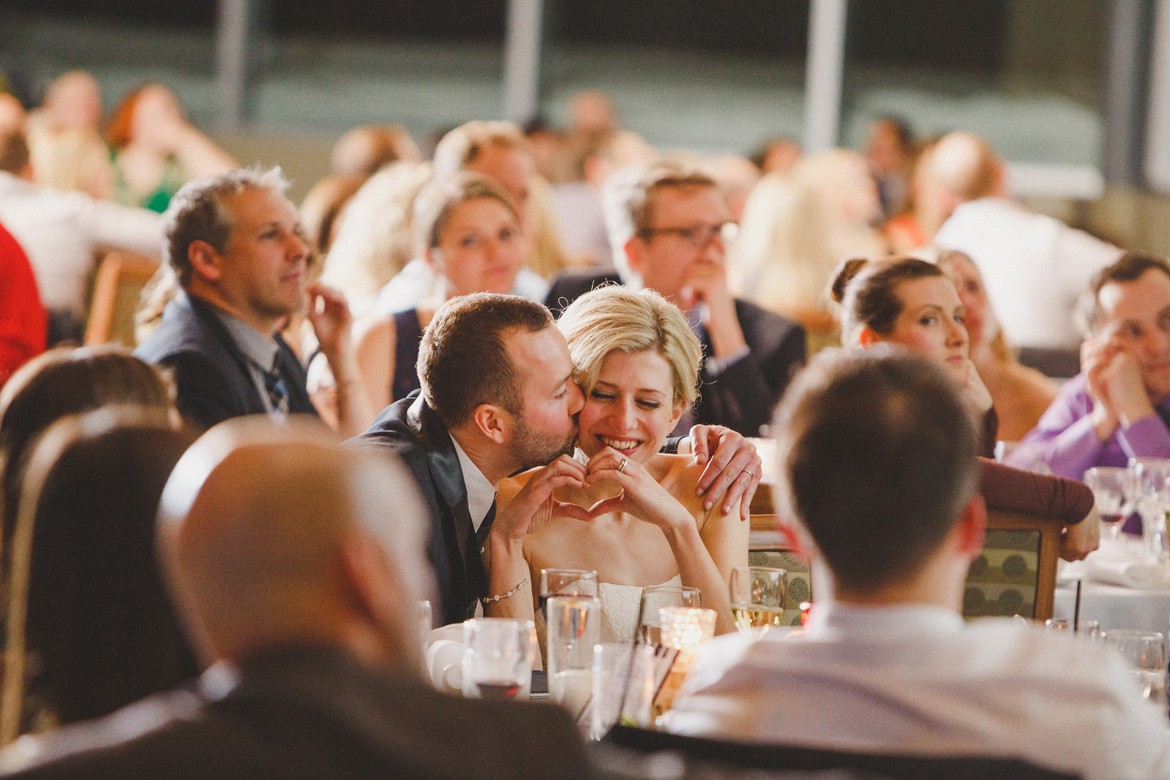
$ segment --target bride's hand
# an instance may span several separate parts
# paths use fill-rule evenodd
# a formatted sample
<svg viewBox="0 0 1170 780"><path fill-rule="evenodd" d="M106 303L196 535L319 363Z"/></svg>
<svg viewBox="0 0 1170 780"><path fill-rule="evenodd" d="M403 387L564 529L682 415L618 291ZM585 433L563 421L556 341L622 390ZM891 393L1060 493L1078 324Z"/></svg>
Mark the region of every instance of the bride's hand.
<svg viewBox="0 0 1170 780"><path fill-rule="evenodd" d="M573 504L557 501L553 497L553 490L563 486L584 487L587 474L586 467L568 455L562 455L556 460L535 472L525 485L498 514L492 526L491 533L515 542L522 542L527 534L537 531L554 517L565 516L587 521L591 518L586 510Z"/></svg>
<svg viewBox="0 0 1170 780"><path fill-rule="evenodd" d="M603 480L613 481L621 487L621 493L615 497L604 499L590 507L589 514L595 517L612 512L625 512L666 531L694 521L690 513L637 462L607 446L589 460L586 486L592 486Z"/></svg>

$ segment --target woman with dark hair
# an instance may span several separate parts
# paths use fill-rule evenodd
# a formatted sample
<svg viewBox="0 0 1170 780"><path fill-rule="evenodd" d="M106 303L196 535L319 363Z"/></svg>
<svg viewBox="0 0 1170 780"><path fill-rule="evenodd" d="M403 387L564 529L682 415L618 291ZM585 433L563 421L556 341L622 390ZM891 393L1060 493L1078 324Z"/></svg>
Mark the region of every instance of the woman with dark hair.
<svg viewBox="0 0 1170 780"><path fill-rule="evenodd" d="M841 344L868 349L882 343L898 345L941 364L962 390L974 415L982 419L983 447L988 456L994 447L997 424L991 398L970 359L968 335L964 326L965 310L953 281L939 266L917 258L897 257L874 261L853 258L842 263L831 287L833 299L841 305ZM989 508L1061 517L1065 523L1060 555L1069 561L1083 558L1098 546L1099 528L1091 490L1078 481L1020 471L981 457L981 492Z"/></svg>
<svg viewBox="0 0 1170 780"><path fill-rule="evenodd" d="M135 405L160 410L178 419L173 400L173 391L157 370L119 347L56 348L31 360L18 370L0 391L0 502L2 510L4 558L16 519L17 501L23 476L25 455L37 436L60 418L110 405Z"/></svg>
<svg viewBox="0 0 1170 780"><path fill-rule="evenodd" d="M7 743L21 733L105 715L149 694L172 688L199 673L199 664L182 632L159 573L154 553L154 520L162 491L174 465L194 439L193 433L175 430L165 411L123 407L67 417L53 424L31 449L12 548L7 628L7 662L0 718L0 742Z"/></svg>

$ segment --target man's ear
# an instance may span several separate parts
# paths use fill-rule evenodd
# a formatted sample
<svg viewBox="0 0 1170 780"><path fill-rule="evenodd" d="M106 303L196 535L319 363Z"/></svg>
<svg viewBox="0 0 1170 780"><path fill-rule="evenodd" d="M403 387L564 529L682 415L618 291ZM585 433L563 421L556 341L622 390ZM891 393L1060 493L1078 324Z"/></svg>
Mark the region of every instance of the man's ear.
<svg viewBox="0 0 1170 780"><path fill-rule="evenodd" d="M859 342L861 346L867 349L873 345L883 340L876 331L867 326L863 328L859 335Z"/></svg>
<svg viewBox="0 0 1170 780"><path fill-rule="evenodd" d="M402 598L407 595L387 559L386 553L374 539L365 533L352 533L346 538L341 551L341 564L345 582L345 592L353 614L368 626L375 629L371 636L380 637L381 647L370 647L372 652L393 658L412 658L420 644L420 638L413 635L418 626L408 618L412 613Z"/></svg>
<svg viewBox="0 0 1170 780"><path fill-rule="evenodd" d="M976 492L961 510L956 527L958 550L972 561L979 556L983 548L987 523L987 511L983 497Z"/></svg>
<svg viewBox="0 0 1170 780"><path fill-rule="evenodd" d="M630 238L623 246L624 251L631 271L640 275L642 272L642 257L643 241L639 236L635 235Z"/></svg>
<svg viewBox="0 0 1170 780"><path fill-rule="evenodd" d="M492 404L480 404L473 412L472 421L479 433L497 444L505 444L510 440L512 422L511 415L500 407Z"/></svg>
<svg viewBox="0 0 1170 780"><path fill-rule="evenodd" d="M222 274L221 264L222 260L221 255L207 242L200 240L193 240L188 247L188 259L194 271L201 277L210 282L217 281Z"/></svg>

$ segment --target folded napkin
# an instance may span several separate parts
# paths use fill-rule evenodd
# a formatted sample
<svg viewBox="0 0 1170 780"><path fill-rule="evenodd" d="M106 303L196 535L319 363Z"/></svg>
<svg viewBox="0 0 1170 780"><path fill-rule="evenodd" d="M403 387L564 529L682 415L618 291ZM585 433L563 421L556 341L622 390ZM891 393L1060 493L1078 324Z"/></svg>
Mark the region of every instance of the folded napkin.
<svg viewBox="0 0 1170 780"><path fill-rule="evenodd" d="M1099 582L1137 589L1149 589L1170 587L1170 573L1165 565L1149 560L1124 560L1108 558L1092 554L1084 562L1085 573L1089 579Z"/></svg>

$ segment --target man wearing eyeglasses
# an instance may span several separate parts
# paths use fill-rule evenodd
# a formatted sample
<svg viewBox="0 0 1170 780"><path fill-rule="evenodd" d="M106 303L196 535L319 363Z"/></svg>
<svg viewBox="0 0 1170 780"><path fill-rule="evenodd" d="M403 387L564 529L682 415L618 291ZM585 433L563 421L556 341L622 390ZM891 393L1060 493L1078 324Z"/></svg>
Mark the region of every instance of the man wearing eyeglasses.
<svg viewBox="0 0 1170 780"><path fill-rule="evenodd" d="M734 297L729 290L725 262L726 245L736 230L724 198L715 180L688 163L665 159L648 166L632 166L616 172L604 185L602 196L608 232L617 273L562 276L555 281L546 303L556 314L583 293L602 284L619 282L632 287L653 289L686 311L704 349L699 396L691 415L678 423L683 432L693 423L724 425L746 436L758 436L795 371L805 364L806 352L805 332L798 323Z"/></svg>

